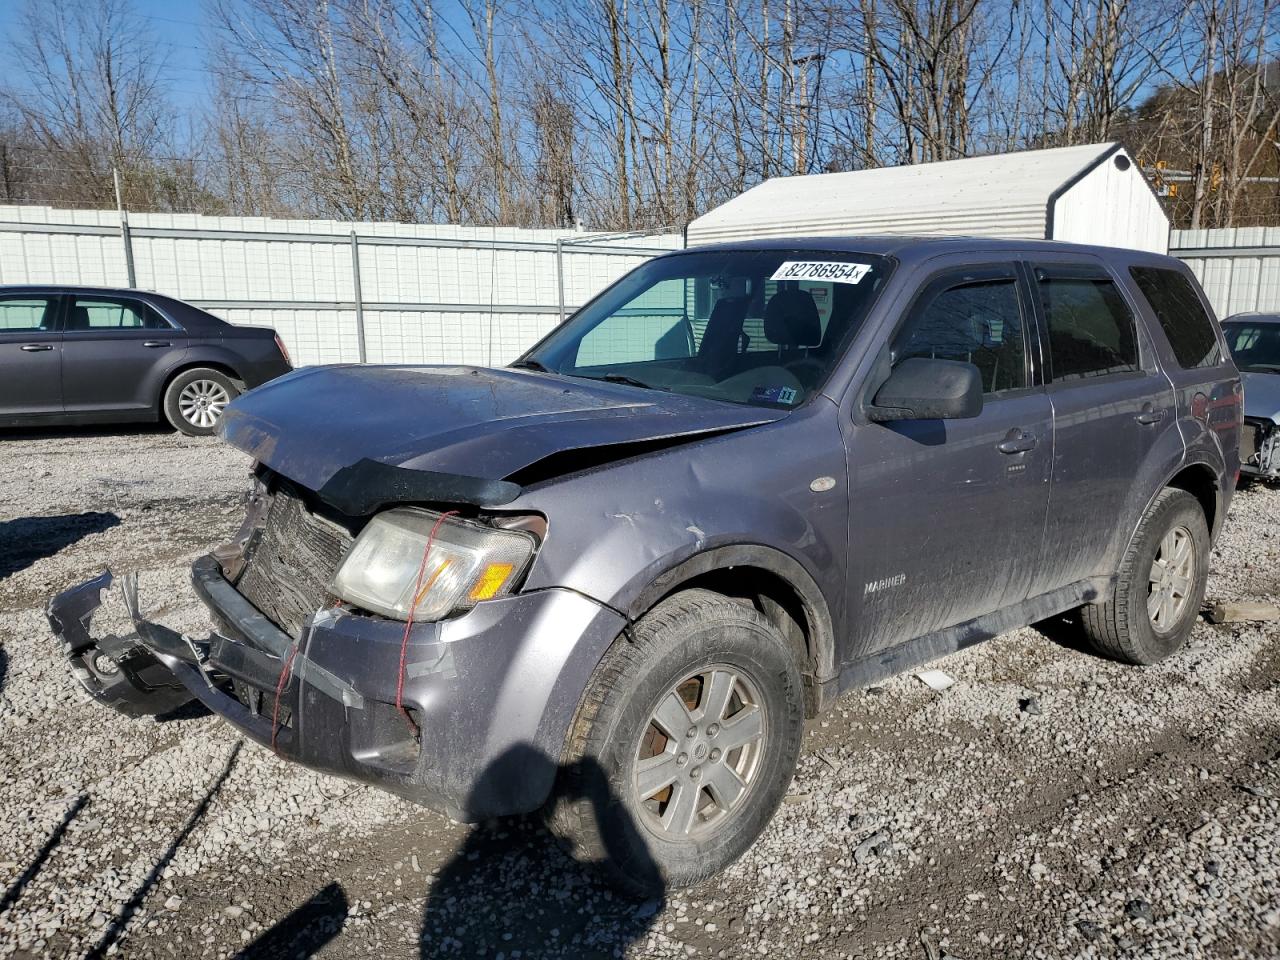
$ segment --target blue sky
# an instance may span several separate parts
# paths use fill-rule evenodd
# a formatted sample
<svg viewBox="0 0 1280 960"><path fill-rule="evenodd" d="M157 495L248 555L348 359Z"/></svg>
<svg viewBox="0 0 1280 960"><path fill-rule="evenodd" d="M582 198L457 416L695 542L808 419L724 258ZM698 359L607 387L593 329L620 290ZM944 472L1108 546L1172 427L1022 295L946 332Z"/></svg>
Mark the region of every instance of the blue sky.
<svg viewBox="0 0 1280 960"><path fill-rule="evenodd" d="M200 0L131 0L136 14L148 22L155 36L173 48L167 71L171 81L171 94L174 102L182 109L201 108L207 101L206 45L207 23ZM0 45L0 76L10 78L21 77L22 65L11 42L21 26L22 13L25 8L24 0L0 0L0 33L6 41ZM67 0L46 0L46 2L67 2Z"/></svg>
<svg viewBox="0 0 1280 960"><path fill-rule="evenodd" d="M180 110L203 110L209 102L212 88L207 70L209 37L213 30L202 0L129 0L133 13L147 21L155 37L172 49L166 72L171 81L170 98ZM25 0L0 0L0 78L8 79L21 77L22 65L12 42L21 26L22 13L26 6ZM441 23L440 45L446 48L462 42L462 37L468 36L469 26L456 0L436 4ZM36 0L40 2L73 4L77 0Z"/></svg>

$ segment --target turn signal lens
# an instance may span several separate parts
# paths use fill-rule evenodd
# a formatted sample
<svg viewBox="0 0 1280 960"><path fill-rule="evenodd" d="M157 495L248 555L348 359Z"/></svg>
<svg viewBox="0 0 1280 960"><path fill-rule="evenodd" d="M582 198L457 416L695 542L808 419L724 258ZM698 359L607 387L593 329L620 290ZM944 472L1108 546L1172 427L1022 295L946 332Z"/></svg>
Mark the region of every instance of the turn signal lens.
<svg viewBox="0 0 1280 960"><path fill-rule="evenodd" d="M469 599L477 602L489 599L497 595L510 577L514 569L513 564L509 563L491 563L482 571L469 595Z"/></svg>

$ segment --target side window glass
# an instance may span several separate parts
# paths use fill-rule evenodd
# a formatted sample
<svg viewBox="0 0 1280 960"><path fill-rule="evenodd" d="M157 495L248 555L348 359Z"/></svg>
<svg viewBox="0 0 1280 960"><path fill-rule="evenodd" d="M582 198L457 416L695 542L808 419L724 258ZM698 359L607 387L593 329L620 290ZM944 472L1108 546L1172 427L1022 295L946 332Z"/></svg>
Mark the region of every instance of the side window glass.
<svg viewBox="0 0 1280 960"><path fill-rule="evenodd" d="M76 297L69 312L65 329L69 332L80 331L134 329L157 329L165 326L162 319L141 302L94 297Z"/></svg>
<svg viewBox="0 0 1280 960"><path fill-rule="evenodd" d="M1184 369L1213 366L1221 362L1220 352L1211 321L1190 281L1182 274L1173 270L1149 267L1132 267L1130 272L1156 316L1169 342L1178 364Z"/></svg>
<svg viewBox="0 0 1280 960"><path fill-rule="evenodd" d="M1139 369L1136 335L1134 319L1115 282L1109 276L1072 270L1058 272L1051 268L1037 268L1036 273L1038 292L1046 314L1049 338L1050 368L1053 382L1059 382L1135 371Z"/></svg>
<svg viewBox="0 0 1280 960"><path fill-rule="evenodd" d="M934 293L916 306L904 327L895 338L893 353L895 363L911 356L961 361L975 364L981 373L984 392L988 395L1027 386L1023 323L1016 281L1010 277L988 280L962 281Z"/></svg>
<svg viewBox="0 0 1280 960"><path fill-rule="evenodd" d="M57 318L53 298L24 296L0 297L0 332L40 332L53 330Z"/></svg>

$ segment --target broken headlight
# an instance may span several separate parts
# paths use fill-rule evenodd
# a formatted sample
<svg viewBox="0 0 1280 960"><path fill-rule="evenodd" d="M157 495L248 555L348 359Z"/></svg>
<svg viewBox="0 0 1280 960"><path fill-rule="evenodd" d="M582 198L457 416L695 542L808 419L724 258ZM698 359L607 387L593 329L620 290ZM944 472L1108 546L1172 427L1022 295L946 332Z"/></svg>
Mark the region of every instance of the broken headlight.
<svg viewBox="0 0 1280 960"><path fill-rule="evenodd" d="M532 556L538 540L527 531L502 529L417 508L396 508L376 515L361 532L337 570L331 586L332 593L357 606L399 620L433 621L473 607L477 602L507 594L519 580Z"/></svg>

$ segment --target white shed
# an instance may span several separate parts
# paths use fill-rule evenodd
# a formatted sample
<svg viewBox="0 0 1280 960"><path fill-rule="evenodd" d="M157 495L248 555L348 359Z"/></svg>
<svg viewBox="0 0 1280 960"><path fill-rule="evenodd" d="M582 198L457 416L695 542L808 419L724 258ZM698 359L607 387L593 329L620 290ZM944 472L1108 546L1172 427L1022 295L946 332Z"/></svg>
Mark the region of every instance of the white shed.
<svg viewBox="0 0 1280 960"><path fill-rule="evenodd" d="M771 178L690 223L686 234L689 246L733 240L787 236L902 234L1050 239L1163 252L1168 249L1169 221L1156 196L1129 154L1116 142L1002 154L934 163L805 176Z"/></svg>

